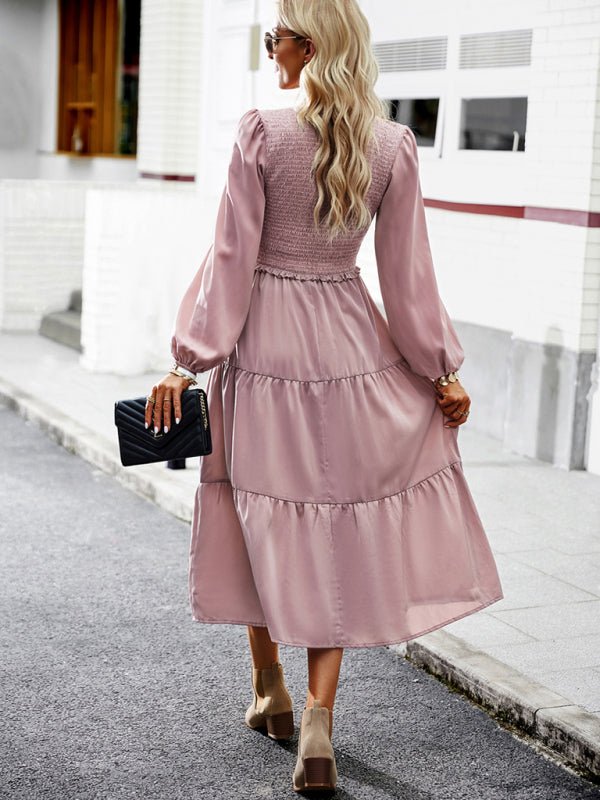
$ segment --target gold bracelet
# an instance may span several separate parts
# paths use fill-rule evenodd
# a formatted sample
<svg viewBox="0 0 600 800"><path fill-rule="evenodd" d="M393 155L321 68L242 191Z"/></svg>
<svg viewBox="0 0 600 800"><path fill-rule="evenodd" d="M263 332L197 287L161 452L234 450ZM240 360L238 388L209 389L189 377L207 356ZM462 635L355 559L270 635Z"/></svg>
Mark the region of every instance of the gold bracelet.
<svg viewBox="0 0 600 800"><path fill-rule="evenodd" d="M183 378L187 380L191 383L193 384L197 384L197 380L194 378L190 376L180 372L175 369L173 369L169 371L170 373Z"/></svg>

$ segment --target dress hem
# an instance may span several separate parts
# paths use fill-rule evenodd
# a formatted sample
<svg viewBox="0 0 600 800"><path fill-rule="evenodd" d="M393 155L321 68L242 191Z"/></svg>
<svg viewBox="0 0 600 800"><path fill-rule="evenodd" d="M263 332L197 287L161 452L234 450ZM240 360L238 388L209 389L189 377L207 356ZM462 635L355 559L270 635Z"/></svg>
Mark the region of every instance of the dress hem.
<svg viewBox="0 0 600 800"><path fill-rule="evenodd" d="M504 598L504 593L481 603L475 607L458 615L413 634L392 640L383 640L378 642L358 643L310 644L302 642L294 642L270 637L273 642L289 646L313 648L365 648L403 643L414 639L436 630L477 612ZM206 618L192 614L192 620L202 624L223 624L246 625L269 628L266 622L250 622L238 620Z"/></svg>

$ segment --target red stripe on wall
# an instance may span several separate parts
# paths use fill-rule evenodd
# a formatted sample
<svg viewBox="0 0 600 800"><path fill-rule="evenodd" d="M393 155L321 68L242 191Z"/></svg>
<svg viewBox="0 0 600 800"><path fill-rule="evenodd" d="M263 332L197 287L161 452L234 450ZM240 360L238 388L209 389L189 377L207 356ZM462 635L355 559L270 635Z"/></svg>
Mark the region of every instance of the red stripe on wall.
<svg viewBox="0 0 600 800"><path fill-rule="evenodd" d="M556 209L541 207L525 207L524 217L528 219L532 219L557 222L565 224L574 225L593 228L600 227L600 212L595 212L570 209Z"/></svg>
<svg viewBox="0 0 600 800"><path fill-rule="evenodd" d="M176 181L195 182L195 175L185 175L161 173L147 172L139 172L138 175L142 178L171 181Z"/></svg>
<svg viewBox="0 0 600 800"><path fill-rule="evenodd" d="M424 203L426 207L436 208L455 212L528 219L542 221L547 221L592 228L600 227L600 212L595 212L572 209L565 209L531 206L515 206L471 203L457 202L428 198L424 198ZM144 178L171 181L178 181L195 182L195 175L185 175L145 172L140 172L139 177Z"/></svg>
<svg viewBox="0 0 600 800"><path fill-rule="evenodd" d="M518 206L483 204L455 202L428 198L424 198L425 207L437 208L456 212L529 219L543 221L547 221L592 228L600 227L600 212L595 212L572 209L565 209L531 206Z"/></svg>

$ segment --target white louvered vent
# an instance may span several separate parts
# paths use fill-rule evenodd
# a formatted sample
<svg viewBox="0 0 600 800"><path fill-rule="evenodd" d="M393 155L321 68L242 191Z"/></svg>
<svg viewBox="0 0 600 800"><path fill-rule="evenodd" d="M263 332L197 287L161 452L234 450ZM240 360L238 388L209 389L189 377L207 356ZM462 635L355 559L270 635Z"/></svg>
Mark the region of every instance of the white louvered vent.
<svg viewBox="0 0 600 800"><path fill-rule="evenodd" d="M373 51L378 63L381 72L432 70L444 69L446 65L447 47L447 37L432 37L428 38L409 39L385 42L378 42L373 44Z"/></svg>
<svg viewBox="0 0 600 800"><path fill-rule="evenodd" d="M461 69L503 67L529 65L531 60L531 49L532 29L527 29L514 30L472 34L465 34L460 37L460 58L459 65Z"/></svg>

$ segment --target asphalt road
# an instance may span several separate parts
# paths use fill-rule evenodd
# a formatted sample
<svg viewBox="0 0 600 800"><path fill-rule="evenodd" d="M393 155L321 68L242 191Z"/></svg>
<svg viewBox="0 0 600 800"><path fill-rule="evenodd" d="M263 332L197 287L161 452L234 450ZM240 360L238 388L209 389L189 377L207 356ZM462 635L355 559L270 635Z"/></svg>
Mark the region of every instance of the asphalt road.
<svg viewBox="0 0 600 800"><path fill-rule="evenodd" d="M47 798L66 800L177 800L299 797L291 786L300 717L305 698L306 654L302 648L279 646L288 686L295 700L296 737L281 745L243 725L244 712L252 699L250 656L245 626L205 625L191 621L187 593L188 527L52 441L13 412L0 406L2 431L0 545L0 797L13 800ZM336 798L401 798L405 800L583 800L600 797L600 790L500 726L483 711L385 647L345 650L336 701L333 738L339 775Z"/></svg>

